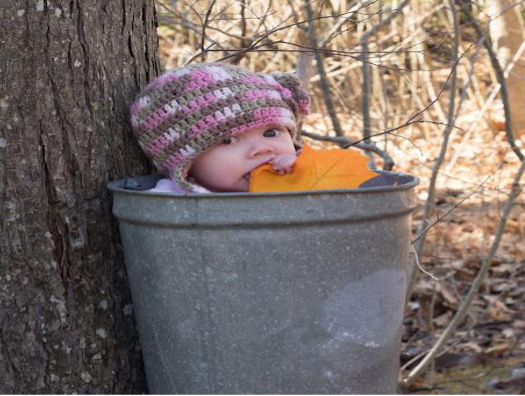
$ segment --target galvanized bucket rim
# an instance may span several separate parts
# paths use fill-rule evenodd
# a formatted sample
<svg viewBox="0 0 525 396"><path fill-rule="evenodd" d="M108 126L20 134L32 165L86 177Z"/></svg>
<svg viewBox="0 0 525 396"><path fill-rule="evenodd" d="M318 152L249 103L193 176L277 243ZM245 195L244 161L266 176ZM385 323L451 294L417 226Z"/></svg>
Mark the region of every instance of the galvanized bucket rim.
<svg viewBox="0 0 525 396"><path fill-rule="evenodd" d="M404 173L396 172L396 174L408 176L414 179L407 183L397 185L369 187L350 189L334 189L320 190L298 191L272 192L257 193L251 192L221 192L199 193L189 193L179 194L168 192L152 192L148 190L134 190L117 187L118 184L128 179L133 179L136 177L130 177L113 181L107 184L107 187L111 192L124 194L163 197L178 199L187 198L206 198L243 197L273 197L292 196L315 195L332 194L336 195L343 194L356 194L379 193L392 192L412 189L420 183L420 179L416 176ZM394 173L395 172L380 171L382 173ZM154 176L152 175L145 175L140 177Z"/></svg>

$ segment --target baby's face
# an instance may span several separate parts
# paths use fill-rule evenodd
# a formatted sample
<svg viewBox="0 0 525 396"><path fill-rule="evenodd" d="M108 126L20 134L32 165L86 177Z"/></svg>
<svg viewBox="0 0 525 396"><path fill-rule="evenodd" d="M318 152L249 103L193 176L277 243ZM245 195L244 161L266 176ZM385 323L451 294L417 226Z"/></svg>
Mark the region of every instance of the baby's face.
<svg viewBox="0 0 525 396"><path fill-rule="evenodd" d="M294 156L296 152L290 133L282 127L263 127L253 129L238 136L227 140L199 156L194 162L189 173L198 183L212 191L223 192L247 192L249 188L249 176L251 171L261 165L266 163L276 156L285 154Z"/></svg>

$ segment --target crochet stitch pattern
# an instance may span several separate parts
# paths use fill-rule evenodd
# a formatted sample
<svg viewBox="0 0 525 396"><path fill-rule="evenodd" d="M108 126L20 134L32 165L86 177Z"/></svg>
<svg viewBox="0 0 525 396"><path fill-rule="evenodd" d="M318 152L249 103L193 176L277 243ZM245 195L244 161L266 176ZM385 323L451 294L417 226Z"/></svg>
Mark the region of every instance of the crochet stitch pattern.
<svg viewBox="0 0 525 396"><path fill-rule="evenodd" d="M299 116L309 114L309 96L301 86L300 82L293 74L277 73L270 75L259 73L253 73L241 67L216 63L204 63L184 67L167 72L154 80L144 88L130 108L132 126L140 146L146 155L154 164L160 172L167 174L175 183L191 192L203 192L207 190L188 180L188 171L195 158L226 139L246 132L254 128L269 126L281 126L287 128L294 138L296 131L296 124Z"/></svg>

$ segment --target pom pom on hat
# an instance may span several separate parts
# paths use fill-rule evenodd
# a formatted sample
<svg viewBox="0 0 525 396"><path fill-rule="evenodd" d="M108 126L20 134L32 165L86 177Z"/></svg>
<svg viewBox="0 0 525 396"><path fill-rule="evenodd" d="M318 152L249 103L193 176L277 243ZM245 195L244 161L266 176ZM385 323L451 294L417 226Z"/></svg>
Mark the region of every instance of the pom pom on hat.
<svg viewBox="0 0 525 396"><path fill-rule="evenodd" d="M302 86L302 84L295 74L289 73L273 73L272 76L281 86L289 90L292 95L291 100L289 100L290 107L295 107L295 113L298 115L305 115L309 114L310 99L308 94Z"/></svg>

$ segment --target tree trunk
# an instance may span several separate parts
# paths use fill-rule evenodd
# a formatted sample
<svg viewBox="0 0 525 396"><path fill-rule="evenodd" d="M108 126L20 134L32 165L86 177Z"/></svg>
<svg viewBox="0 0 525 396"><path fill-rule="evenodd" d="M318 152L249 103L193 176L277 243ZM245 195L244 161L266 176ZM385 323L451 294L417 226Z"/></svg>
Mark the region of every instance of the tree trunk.
<svg viewBox="0 0 525 396"><path fill-rule="evenodd" d="M491 18L490 25L490 32L491 38L502 67L505 70L511 62L514 62L506 79L506 84L509 95L509 104L511 112L512 130L515 137L519 137L525 133L525 113L523 109L525 108L525 52L523 51L514 59L525 39L525 29L523 20L520 14L520 7L510 0L492 0L488 2L488 12Z"/></svg>
<svg viewBox="0 0 525 396"><path fill-rule="evenodd" d="M0 393L139 393L147 390L116 222L112 217L110 196L105 186L108 181L148 171L146 163L131 135L128 119L128 107L139 88L159 73L155 14L153 0L110 1L82 0L0 0L0 362Z"/></svg>

